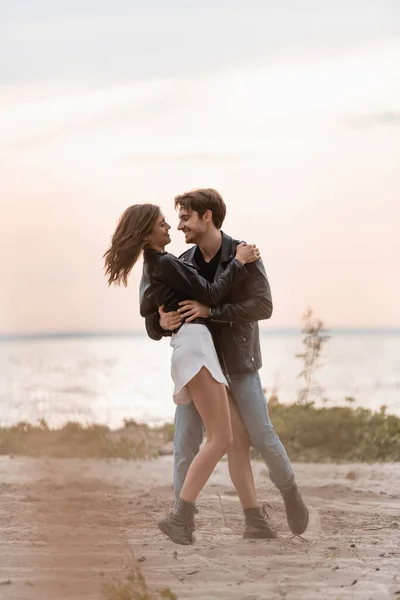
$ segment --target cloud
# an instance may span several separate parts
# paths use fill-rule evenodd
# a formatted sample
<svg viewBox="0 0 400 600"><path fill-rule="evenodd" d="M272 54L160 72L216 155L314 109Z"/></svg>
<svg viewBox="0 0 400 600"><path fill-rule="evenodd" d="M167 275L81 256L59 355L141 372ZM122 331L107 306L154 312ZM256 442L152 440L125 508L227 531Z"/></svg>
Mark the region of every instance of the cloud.
<svg viewBox="0 0 400 600"><path fill-rule="evenodd" d="M247 154L243 153L193 153L171 154L138 154L130 155L126 158L130 161L138 163L154 163L177 162L203 161L222 162L233 162L241 159L246 158Z"/></svg>
<svg viewBox="0 0 400 600"><path fill-rule="evenodd" d="M40 95L36 85L31 95L29 86L22 87L18 102L6 102L0 115L0 145L18 146L21 142L30 146L45 144L63 136L67 136L116 125L126 124L127 121L140 122L146 117L154 118L161 112L167 112L180 103L175 84L168 80L161 80L156 82L136 83L120 86L112 86L101 88L76 90L69 93L46 97L47 86L43 86L43 91ZM16 95L16 91L13 87L8 96ZM26 99L21 101L23 91Z"/></svg>
<svg viewBox="0 0 400 600"><path fill-rule="evenodd" d="M378 113L373 117L376 122L380 124L387 125L400 125L400 111L385 111L387 112L382 112Z"/></svg>
<svg viewBox="0 0 400 600"><path fill-rule="evenodd" d="M389 127L393 127L400 126L400 111L390 110L388 111L380 111L373 114L358 116L354 116L346 119L346 123L350 128L357 129L371 129L378 126Z"/></svg>
<svg viewBox="0 0 400 600"><path fill-rule="evenodd" d="M7 3L7 9L0 11L0 55L6 57L2 65L0 80L5 83L28 81L32 82L58 80L64 81L99 82L156 79L160 77L190 77L241 65L281 63L288 57L334 55L352 48L376 43L397 34L398 10L393 0L337 0L333 3L325 3L322 10L320 0L304 0L300 3L251 0L233 0L229 3L206 0L200 3L186 3L182 0L140 2L136 0L120 0L114 3L96 2L92 0L72 0L67 3L56 3L51 0L41 2Z"/></svg>

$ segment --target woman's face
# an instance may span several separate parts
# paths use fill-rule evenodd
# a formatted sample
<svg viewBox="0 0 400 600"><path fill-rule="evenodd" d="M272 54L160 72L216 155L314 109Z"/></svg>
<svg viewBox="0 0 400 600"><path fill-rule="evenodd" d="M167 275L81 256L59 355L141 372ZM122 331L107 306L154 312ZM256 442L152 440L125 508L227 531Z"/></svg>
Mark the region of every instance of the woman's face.
<svg viewBox="0 0 400 600"><path fill-rule="evenodd" d="M165 246L171 242L169 231L171 227L166 221L164 216L160 210L159 216L157 218L151 234L148 236L147 241L148 245L153 248L159 250L163 250Z"/></svg>

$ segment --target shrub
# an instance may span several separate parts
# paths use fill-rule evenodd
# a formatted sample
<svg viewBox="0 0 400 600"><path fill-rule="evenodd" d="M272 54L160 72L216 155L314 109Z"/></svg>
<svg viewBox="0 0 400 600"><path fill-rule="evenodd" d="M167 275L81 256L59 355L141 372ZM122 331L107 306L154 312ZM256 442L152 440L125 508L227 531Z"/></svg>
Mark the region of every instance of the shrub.
<svg viewBox="0 0 400 600"><path fill-rule="evenodd" d="M323 461L327 460L342 461L400 461L400 418L393 415L388 415L383 411L374 414L369 410L361 408L343 407L327 407L317 408L311 403L304 405L295 404L285 405L275 401L269 405L269 413L275 429L292 460L299 461Z"/></svg>

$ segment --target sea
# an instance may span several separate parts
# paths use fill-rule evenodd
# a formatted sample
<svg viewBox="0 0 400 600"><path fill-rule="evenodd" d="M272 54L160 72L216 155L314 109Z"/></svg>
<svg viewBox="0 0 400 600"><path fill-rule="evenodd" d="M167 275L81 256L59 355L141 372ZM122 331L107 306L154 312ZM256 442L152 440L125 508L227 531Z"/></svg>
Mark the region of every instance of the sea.
<svg viewBox="0 0 400 600"><path fill-rule="evenodd" d="M77 421L83 424L100 423L115 428L121 426L126 418L153 425L173 421L175 406L172 400L173 385L170 375L170 360L171 350L168 339L153 341L143 334L136 335L78 336L55 336L36 339L1 339L0 344L0 426L9 426L25 420L33 424L44 418L51 427L59 427L70 421ZM400 416L400 331L330 331L331 337L323 348L314 379L321 389L315 397L316 405L327 406L350 405L378 411L385 405L387 412ZM267 397L274 393L282 403L294 403L303 384L299 376L303 363L295 355L303 351L301 331L262 331L261 336L263 363L260 374Z"/></svg>

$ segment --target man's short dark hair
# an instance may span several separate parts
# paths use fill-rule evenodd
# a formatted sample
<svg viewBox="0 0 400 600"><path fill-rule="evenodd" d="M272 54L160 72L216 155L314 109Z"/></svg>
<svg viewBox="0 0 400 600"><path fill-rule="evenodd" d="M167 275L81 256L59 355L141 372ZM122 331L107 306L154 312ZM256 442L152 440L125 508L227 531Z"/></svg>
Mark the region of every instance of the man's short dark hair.
<svg viewBox="0 0 400 600"><path fill-rule="evenodd" d="M185 209L195 211L202 217L208 209L212 212L212 219L216 228L220 229L226 216L226 206L222 196L214 189L208 188L206 189L197 189L175 197L175 209Z"/></svg>

